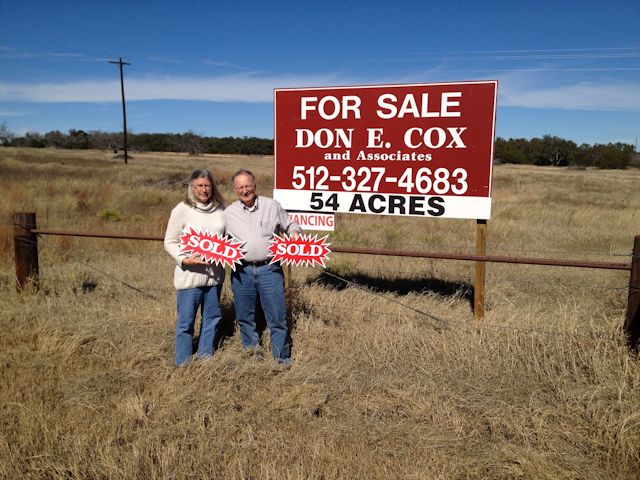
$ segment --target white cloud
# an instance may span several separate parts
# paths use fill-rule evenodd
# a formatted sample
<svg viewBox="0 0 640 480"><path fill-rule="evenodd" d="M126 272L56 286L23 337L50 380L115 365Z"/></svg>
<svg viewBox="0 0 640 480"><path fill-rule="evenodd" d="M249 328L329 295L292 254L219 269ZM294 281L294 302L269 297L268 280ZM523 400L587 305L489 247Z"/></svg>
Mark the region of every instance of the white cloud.
<svg viewBox="0 0 640 480"><path fill-rule="evenodd" d="M296 77L292 76L274 77L259 77L248 75L232 75L207 78L192 78L170 77L141 79L137 78L125 78L125 95L127 100L187 100L229 102L270 102L273 98L273 89L300 86L321 86L335 83L335 78L331 76L317 77ZM109 102L120 101L120 81L86 81L80 82L24 84L0 83L0 101L20 101L45 103L66 102Z"/></svg>
<svg viewBox="0 0 640 480"><path fill-rule="evenodd" d="M260 76L256 74L239 74L204 78L183 77L125 78L125 92L127 100L182 100L224 102L244 102L259 103L273 101L273 88L300 87L318 87L336 85L352 85L372 82L359 82L334 75L314 76ZM548 108L580 110L640 111L640 83L580 82L566 85L550 86L548 80L545 86L536 81L535 74L499 74L499 106L511 106L533 108ZM116 80L60 83L44 83L30 84L0 83L0 101L19 101L43 103L70 102L120 102L120 82Z"/></svg>
<svg viewBox="0 0 640 480"><path fill-rule="evenodd" d="M537 72L530 73L524 72L499 75L499 106L509 106L533 108L544 108L574 110L612 111L640 111L640 83L604 80L594 81L580 81L570 82L556 75L551 82L547 73L542 69Z"/></svg>
<svg viewBox="0 0 640 480"><path fill-rule="evenodd" d="M630 111L640 111L640 85L633 84L619 85L601 85L579 84L552 88L544 88L521 91L507 91L502 93L499 100L499 106L514 106L534 108L553 108L575 110Z"/></svg>
<svg viewBox="0 0 640 480"><path fill-rule="evenodd" d="M120 88L119 82L74 82L55 84L51 83L29 84L16 84L0 83L0 100L7 101L20 101L40 103L71 102L94 102L115 101L120 98L119 94Z"/></svg>
<svg viewBox="0 0 640 480"><path fill-rule="evenodd" d="M30 115L31 113L30 112L22 111L1 110L0 111L0 117L22 116Z"/></svg>

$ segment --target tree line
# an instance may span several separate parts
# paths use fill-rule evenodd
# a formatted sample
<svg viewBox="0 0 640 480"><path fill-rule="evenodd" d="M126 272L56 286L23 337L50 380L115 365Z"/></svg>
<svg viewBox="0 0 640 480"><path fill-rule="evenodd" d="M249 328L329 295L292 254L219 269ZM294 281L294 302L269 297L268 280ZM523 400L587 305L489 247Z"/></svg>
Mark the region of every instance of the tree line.
<svg viewBox="0 0 640 480"><path fill-rule="evenodd" d="M189 131L185 133L145 133L135 134L128 132L127 146L129 151L141 151L184 152L194 155L209 153L218 154L273 155L273 140L254 137L205 137ZM89 149L112 150L116 153L123 148L123 133L109 133L98 131L85 131L72 129L66 134L56 130L42 134L35 132L27 132L23 137L15 136L0 127L0 145L22 147L38 148Z"/></svg>
<svg viewBox="0 0 640 480"><path fill-rule="evenodd" d="M494 156L495 161L502 163L559 166L592 167L607 169L623 169L633 165L637 166L638 158L633 145L621 143L596 144L592 145L586 144L578 145L572 141L549 135L545 135L541 138L534 138L530 140L522 139L507 139L497 138L495 143Z"/></svg>
<svg viewBox="0 0 640 480"><path fill-rule="evenodd" d="M524 139L509 139L497 138L495 142L494 157L496 163L525 164L557 166L591 167L611 169L623 169L633 165L638 166L639 161L633 145L621 143L595 144L584 144L578 145L572 141L545 134L542 138ZM190 131L183 133L128 133L128 147L130 151L145 151L184 152L194 155L207 153L222 154L273 155L274 148L272 139L252 137L206 137ZM44 134L29 132L22 136L14 136L3 123L0 127L0 145L39 148L98 149L106 150L110 149L117 153L122 147L123 137L122 133L107 133L99 131L85 131L72 129L65 133L55 130Z"/></svg>

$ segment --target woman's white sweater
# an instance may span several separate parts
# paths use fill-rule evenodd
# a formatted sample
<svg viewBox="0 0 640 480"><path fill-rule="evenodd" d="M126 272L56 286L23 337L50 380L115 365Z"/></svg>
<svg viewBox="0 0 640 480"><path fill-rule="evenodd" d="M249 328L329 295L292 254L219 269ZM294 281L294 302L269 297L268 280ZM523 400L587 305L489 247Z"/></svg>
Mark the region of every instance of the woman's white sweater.
<svg viewBox="0 0 640 480"><path fill-rule="evenodd" d="M222 265L199 265L187 266L182 264L182 259L187 256L180 252L180 242L179 238L185 228L189 226L214 233L224 235L225 229L222 206L214 202L206 205L198 203L194 208L181 201L171 212L164 239L164 249L176 262L174 274L174 287L179 290L207 286L215 286L223 283L225 271Z"/></svg>

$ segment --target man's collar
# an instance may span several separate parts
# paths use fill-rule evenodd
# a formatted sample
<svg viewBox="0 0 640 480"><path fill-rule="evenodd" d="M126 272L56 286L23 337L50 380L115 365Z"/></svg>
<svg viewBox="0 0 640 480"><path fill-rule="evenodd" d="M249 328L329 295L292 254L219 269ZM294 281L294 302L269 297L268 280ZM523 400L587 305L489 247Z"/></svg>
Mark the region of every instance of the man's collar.
<svg viewBox="0 0 640 480"><path fill-rule="evenodd" d="M258 208L258 196L256 195L254 203L251 207L247 207L245 204L241 202L243 209L248 212L255 212Z"/></svg>

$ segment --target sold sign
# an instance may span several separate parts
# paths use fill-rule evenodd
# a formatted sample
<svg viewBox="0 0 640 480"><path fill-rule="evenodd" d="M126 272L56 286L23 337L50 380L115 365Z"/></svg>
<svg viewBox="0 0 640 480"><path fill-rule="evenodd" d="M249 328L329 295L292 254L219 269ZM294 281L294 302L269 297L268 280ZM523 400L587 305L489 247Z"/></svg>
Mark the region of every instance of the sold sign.
<svg viewBox="0 0 640 480"><path fill-rule="evenodd" d="M244 257L245 251L241 248L244 242L239 242L234 239L227 236L221 236L217 233L211 233L205 229L202 230L189 226L183 230L183 234L179 237L180 243L180 252L189 255L200 255L205 262L224 266L228 265L235 271L236 264L239 264Z"/></svg>
<svg viewBox="0 0 640 480"><path fill-rule="evenodd" d="M268 248L271 255L273 257L270 263L280 262L285 265L304 266L313 266L316 264L326 269L324 261L328 259L330 251L328 247L329 243L326 242L327 236L318 239L316 235L305 234L292 238L286 234L280 236L276 234L272 240Z"/></svg>

